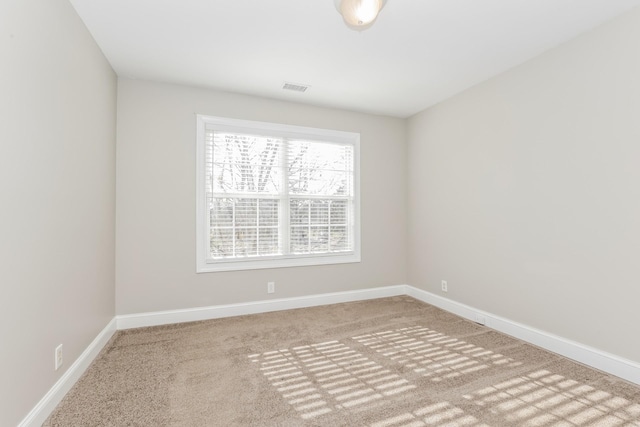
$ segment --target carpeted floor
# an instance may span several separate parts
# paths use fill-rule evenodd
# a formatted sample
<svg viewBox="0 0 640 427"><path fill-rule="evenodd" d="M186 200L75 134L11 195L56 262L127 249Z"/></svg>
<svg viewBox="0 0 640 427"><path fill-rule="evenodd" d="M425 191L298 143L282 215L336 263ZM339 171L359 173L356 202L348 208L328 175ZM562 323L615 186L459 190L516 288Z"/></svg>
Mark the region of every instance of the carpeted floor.
<svg viewBox="0 0 640 427"><path fill-rule="evenodd" d="M640 426L640 387L576 363L455 316L406 296L167 326L119 331L47 421L44 426L369 426L374 427L447 426Z"/></svg>

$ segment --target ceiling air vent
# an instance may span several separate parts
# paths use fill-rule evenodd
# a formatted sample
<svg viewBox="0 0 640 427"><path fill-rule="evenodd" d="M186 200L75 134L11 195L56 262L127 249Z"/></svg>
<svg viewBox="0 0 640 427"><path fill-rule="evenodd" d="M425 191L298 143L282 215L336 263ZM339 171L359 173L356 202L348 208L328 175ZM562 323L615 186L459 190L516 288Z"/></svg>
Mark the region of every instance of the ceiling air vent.
<svg viewBox="0 0 640 427"><path fill-rule="evenodd" d="M298 92L304 92L311 86L306 85L291 83L285 82L282 88L285 90L288 90Z"/></svg>

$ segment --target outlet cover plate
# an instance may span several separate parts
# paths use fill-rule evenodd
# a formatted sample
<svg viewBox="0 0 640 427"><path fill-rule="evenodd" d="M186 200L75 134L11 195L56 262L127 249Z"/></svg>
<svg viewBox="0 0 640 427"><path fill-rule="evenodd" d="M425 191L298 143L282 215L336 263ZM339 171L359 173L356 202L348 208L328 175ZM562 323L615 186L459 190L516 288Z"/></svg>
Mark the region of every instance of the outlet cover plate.
<svg viewBox="0 0 640 427"><path fill-rule="evenodd" d="M63 362L63 345L61 344L56 347L55 352L55 370L57 370L62 366Z"/></svg>

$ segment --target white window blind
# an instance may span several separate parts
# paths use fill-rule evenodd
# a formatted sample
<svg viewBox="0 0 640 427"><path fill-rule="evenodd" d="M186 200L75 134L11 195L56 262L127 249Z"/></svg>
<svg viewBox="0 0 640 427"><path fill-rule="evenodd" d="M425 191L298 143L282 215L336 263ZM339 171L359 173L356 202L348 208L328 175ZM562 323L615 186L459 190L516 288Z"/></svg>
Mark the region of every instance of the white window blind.
<svg viewBox="0 0 640 427"><path fill-rule="evenodd" d="M261 268L359 261L359 224L357 168L359 135L349 133L210 117L198 116L198 179L199 215L198 240L205 245L198 250L198 271L213 271L250 268Z"/></svg>

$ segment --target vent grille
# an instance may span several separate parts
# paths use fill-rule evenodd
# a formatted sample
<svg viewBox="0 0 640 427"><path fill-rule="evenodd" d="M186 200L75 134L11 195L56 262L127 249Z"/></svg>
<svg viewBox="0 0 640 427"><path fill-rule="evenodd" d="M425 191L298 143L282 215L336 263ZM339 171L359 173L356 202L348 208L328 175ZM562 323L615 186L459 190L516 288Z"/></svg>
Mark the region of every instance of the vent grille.
<svg viewBox="0 0 640 427"><path fill-rule="evenodd" d="M306 85L291 83L285 82L282 88L285 90L288 90L298 92L305 92L309 87L310 86Z"/></svg>

